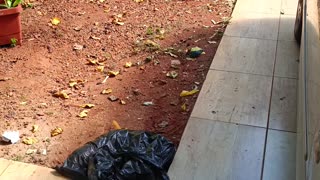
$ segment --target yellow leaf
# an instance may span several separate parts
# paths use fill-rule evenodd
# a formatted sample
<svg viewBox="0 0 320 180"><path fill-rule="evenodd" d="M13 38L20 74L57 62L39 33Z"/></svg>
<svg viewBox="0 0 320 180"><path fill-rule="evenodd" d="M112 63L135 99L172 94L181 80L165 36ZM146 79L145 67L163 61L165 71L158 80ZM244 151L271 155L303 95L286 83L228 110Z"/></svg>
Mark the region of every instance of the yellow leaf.
<svg viewBox="0 0 320 180"><path fill-rule="evenodd" d="M64 98L62 99L68 99L69 97L67 93L63 91L61 91L56 93L55 92L54 97Z"/></svg>
<svg viewBox="0 0 320 180"><path fill-rule="evenodd" d="M112 93L112 89L110 88L106 88L108 89L104 89L101 93L102 94L108 94Z"/></svg>
<svg viewBox="0 0 320 180"><path fill-rule="evenodd" d="M97 61L89 59L87 61L89 62L86 64L92 65L96 65L97 63Z"/></svg>
<svg viewBox="0 0 320 180"><path fill-rule="evenodd" d="M24 138L22 142L27 145L31 145L36 143L39 141L35 138L31 137L26 137L25 140Z"/></svg>
<svg viewBox="0 0 320 180"><path fill-rule="evenodd" d="M37 125L33 125L32 127L32 131L31 129L32 133L33 133L37 132L39 128L39 126Z"/></svg>
<svg viewBox="0 0 320 180"><path fill-rule="evenodd" d="M121 129L121 128L117 121L113 120L112 122L114 129L118 130Z"/></svg>
<svg viewBox="0 0 320 180"><path fill-rule="evenodd" d="M51 137L58 136L56 135L62 134L63 130L62 128L58 127L57 127L51 131Z"/></svg>
<svg viewBox="0 0 320 180"><path fill-rule="evenodd" d="M113 17L113 21L112 22L117 25L122 25L120 26L124 25L124 22L122 22L122 17L123 19L124 14L117 14L119 15L114 15Z"/></svg>
<svg viewBox="0 0 320 180"><path fill-rule="evenodd" d="M96 69L97 71L102 72L104 71L104 66L98 66Z"/></svg>
<svg viewBox="0 0 320 180"><path fill-rule="evenodd" d="M70 80L69 82L69 86L71 87L75 87L73 86L77 85L77 80Z"/></svg>
<svg viewBox="0 0 320 180"><path fill-rule="evenodd" d="M127 103L123 100L120 100L120 104L125 105Z"/></svg>
<svg viewBox="0 0 320 180"><path fill-rule="evenodd" d="M181 109L184 111L186 111L187 107L185 103L181 106Z"/></svg>
<svg viewBox="0 0 320 180"><path fill-rule="evenodd" d="M126 68L130 68L132 66L132 62L125 62L127 63L123 66Z"/></svg>
<svg viewBox="0 0 320 180"><path fill-rule="evenodd" d="M26 105L27 104L26 100L25 102L20 102L20 105Z"/></svg>
<svg viewBox="0 0 320 180"><path fill-rule="evenodd" d="M113 77L118 75L119 73L119 71L109 71L108 74L110 77Z"/></svg>
<svg viewBox="0 0 320 180"><path fill-rule="evenodd" d="M74 87L79 84L83 84L87 81L83 80L80 80L72 79L69 81L69 86L72 87Z"/></svg>
<svg viewBox="0 0 320 180"><path fill-rule="evenodd" d="M96 105L92 104L84 104L79 107L86 108L92 108Z"/></svg>
<svg viewBox="0 0 320 180"><path fill-rule="evenodd" d="M180 93L180 97L189 96L194 94L200 91L197 89L193 89L195 90L188 91L184 90Z"/></svg>
<svg viewBox="0 0 320 180"><path fill-rule="evenodd" d="M51 20L51 24L56 25L58 25L60 23L60 19L56 17Z"/></svg>
<svg viewBox="0 0 320 180"><path fill-rule="evenodd" d="M143 0L135 0L133 1L139 3L145 1Z"/></svg>
<svg viewBox="0 0 320 180"><path fill-rule="evenodd" d="M101 40L101 38L99 37L93 36L89 36L94 40Z"/></svg>
<svg viewBox="0 0 320 180"><path fill-rule="evenodd" d="M86 110L83 110L83 112L82 110L78 116L81 118L83 118L87 117L88 114L86 114L90 111Z"/></svg>

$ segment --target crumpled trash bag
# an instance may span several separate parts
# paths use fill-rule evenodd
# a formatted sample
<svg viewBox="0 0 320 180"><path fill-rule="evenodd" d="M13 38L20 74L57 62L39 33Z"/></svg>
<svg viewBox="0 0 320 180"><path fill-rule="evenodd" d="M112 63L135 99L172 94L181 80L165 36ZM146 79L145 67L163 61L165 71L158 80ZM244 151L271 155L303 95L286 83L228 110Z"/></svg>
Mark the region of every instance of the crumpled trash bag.
<svg viewBox="0 0 320 180"><path fill-rule="evenodd" d="M160 135L142 131L121 130L117 130L101 136L95 140L86 144L72 153L65 161L62 166L57 167L56 170L63 175L73 179L108 180L169 180L167 173L169 167L173 160L176 150L173 143Z"/></svg>

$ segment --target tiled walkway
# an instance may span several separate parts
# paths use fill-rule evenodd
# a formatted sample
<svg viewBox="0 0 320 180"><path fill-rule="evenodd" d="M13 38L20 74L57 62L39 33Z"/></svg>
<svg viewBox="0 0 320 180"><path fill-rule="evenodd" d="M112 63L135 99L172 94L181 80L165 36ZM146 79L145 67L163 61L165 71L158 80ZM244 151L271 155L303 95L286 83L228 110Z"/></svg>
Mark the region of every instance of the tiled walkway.
<svg viewBox="0 0 320 180"><path fill-rule="evenodd" d="M299 48L294 40L293 29L297 4L298 0L238 0L230 24L227 28L209 71L198 99L184 133L174 161L170 168L169 175L172 180L290 180L295 180L296 118L296 106Z"/></svg>
<svg viewBox="0 0 320 180"><path fill-rule="evenodd" d="M19 162L6 160L0 158L0 179L3 180L65 180L65 178L61 177L55 170L48 168Z"/></svg>
<svg viewBox="0 0 320 180"><path fill-rule="evenodd" d="M174 180L295 180L296 116L296 97L299 49L293 38L293 29L297 0L238 0L231 23L227 28L212 64L184 133L177 153L168 175ZM0 180L37 179L55 180L63 179L53 169L17 162L6 160L0 158Z"/></svg>

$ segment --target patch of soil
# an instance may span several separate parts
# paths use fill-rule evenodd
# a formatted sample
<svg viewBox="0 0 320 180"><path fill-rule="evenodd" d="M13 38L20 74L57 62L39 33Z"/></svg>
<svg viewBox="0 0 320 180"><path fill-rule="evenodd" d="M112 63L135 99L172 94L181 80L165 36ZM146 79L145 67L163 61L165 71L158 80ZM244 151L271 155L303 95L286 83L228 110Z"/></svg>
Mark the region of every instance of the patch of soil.
<svg viewBox="0 0 320 180"><path fill-rule="evenodd" d="M7 130L19 130L22 140L28 137L34 137L39 141L31 146L21 143L10 145L0 144L0 157L52 167L61 163L73 151L89 141L113 129L112 120L117 121L122 128L150 131L164 135L178 146L182 134L198 95L179 97L181 90L191 90L196 87L200 89L205 78L231 13L233 4L225 0L189 0L181 1L173 0L145 1L138 3L132 0L75 0L69 1L41 0L33 2L33 8L27 8L22 12L23 45L12 48L3 46L0 50L0 132ZM197 46L201 48L206 52L195 60L187 60L186 50ZM84 118L77 117L83 109L79 105L90 103L96 106L88 110L88 116ZM96 71L97 65L88 65L88 60L96 60L105 66L103 72ZM63 90L68 93L69 99L56 98L52 95ZM49 132L58 126L63 129L62 134L52 137ZM105 84L101 83L111 70L121 72L117 76L108 78ZM47 155L30 152L26 154L28 149L46 149ZM70 87L68 82L72 79L85 81L74 87ZM165 75L174 70L178 73L178 77L173 79ZM53 17L58 17L61 22L55 26L50 23ZM179 60L181 64L175 68L171 67L171 60ZM101 94L102 89L111 88L113 93L107 95ZM33 125L39 125L39 130L33 134L31 130ZM115 96L120 99L114 102L107 99L111 95ZM75 44L83 46L81 50L72 49ZM132 62L133 66L129 68L123 67L128 62ZM149 101L154 103L150 106L143 106L142 104ZM186 112L180 107L186 103ZM121 104L119 100L125 101L125 105Z"/></svg>

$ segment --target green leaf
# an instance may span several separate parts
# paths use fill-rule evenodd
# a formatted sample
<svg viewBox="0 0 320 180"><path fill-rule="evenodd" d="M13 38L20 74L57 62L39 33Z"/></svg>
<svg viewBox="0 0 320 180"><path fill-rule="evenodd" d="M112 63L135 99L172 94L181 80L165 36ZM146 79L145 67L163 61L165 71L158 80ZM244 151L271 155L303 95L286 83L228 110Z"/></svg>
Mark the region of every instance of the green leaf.
<svg viewBox="0 0 320 180"><path fill-rule="evenodd" d="M7 0L6 3L8 8L11 8L12 6L12 0Z"/></svg>
<svg viewBox="0 0 320 180"><path fill-rule="evenodd" d="M0 4L0 7L9 8L5 5L7 4Z"/></svg>
<svg viewBox="0 0 320 180"><path fill-rule="evenodd" d="M13 7L15 7L19 5L22 1L23 0L15 0L12 6Z"/></svg>

